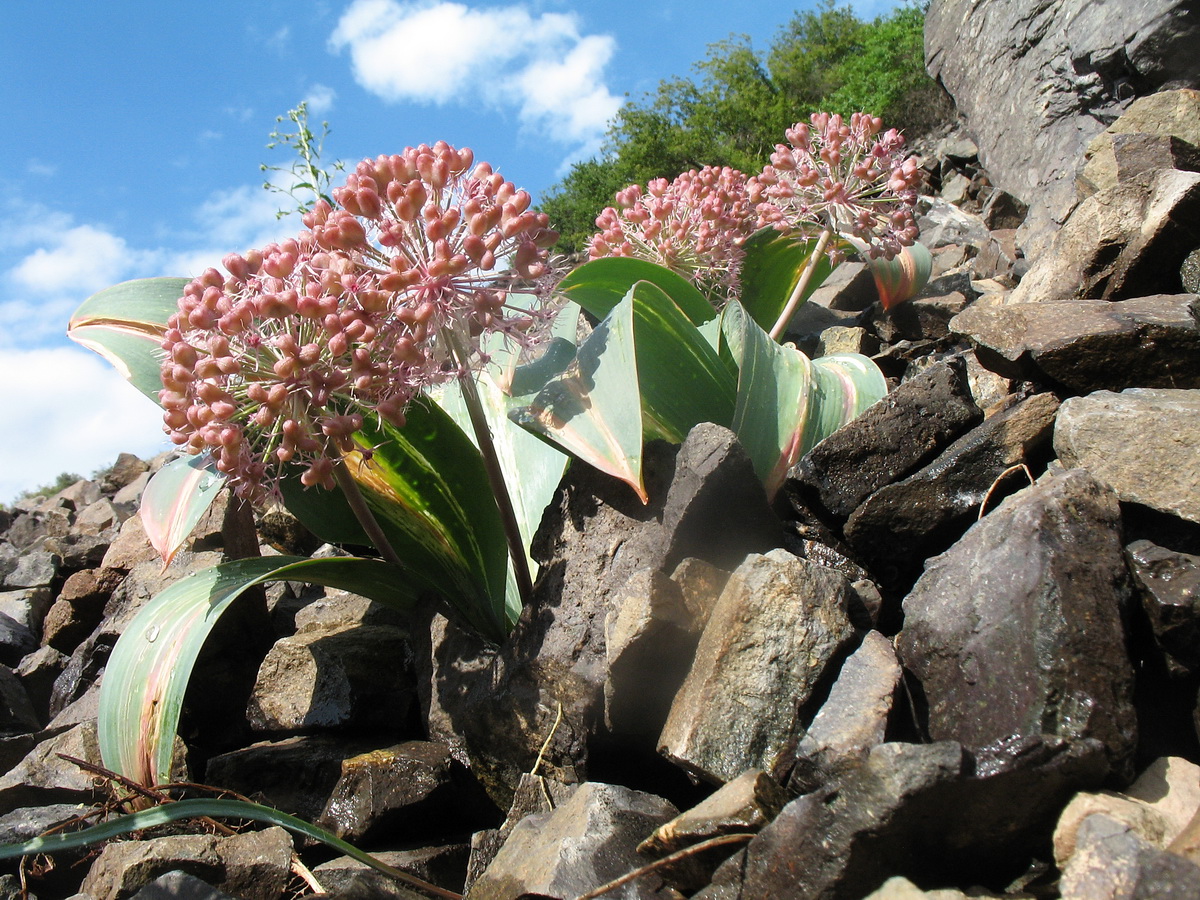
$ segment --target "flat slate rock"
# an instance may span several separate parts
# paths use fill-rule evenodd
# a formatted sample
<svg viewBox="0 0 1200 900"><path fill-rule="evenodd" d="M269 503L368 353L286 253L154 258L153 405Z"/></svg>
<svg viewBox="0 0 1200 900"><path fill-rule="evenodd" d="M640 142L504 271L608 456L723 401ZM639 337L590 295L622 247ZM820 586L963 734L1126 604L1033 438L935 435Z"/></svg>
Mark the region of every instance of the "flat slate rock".
<svg viewBox="0 0 1200 900"><path fill-rule="evenodd" d="M970 307L950 320L951 330L970 339L981 363L999 374L1012 378L1050 380L1077 393L1138 387L1200 388L1200 332L1188 306L1196 297L1191 294L1160 294L1121 301L1081 300Z"/></svg>
<svg viewBox="0 0 1200 900"><path fill-rule="evenodd" d="M1112 487L1123 502L1137 503L1200 524L1200 394L1200 390L1132 389L1116 393L1104 391L1066 400L1058 413L1053 444L1064 466L1084 468Z"/></svg>

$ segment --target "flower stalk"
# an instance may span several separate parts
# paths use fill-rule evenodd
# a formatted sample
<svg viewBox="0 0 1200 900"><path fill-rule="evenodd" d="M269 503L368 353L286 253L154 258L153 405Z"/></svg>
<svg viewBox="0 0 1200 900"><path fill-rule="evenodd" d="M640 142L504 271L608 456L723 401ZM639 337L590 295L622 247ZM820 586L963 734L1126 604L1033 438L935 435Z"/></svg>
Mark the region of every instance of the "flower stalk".
<svg viewBox="0 0 1200 900"><path fill-rule="evenodd" d="M813 251L809 257L798 281L780 315L770 331L771 338L778 342L795 312L805 295L809 284L833 234L832 229L826 228L821 231Z"/></svg>

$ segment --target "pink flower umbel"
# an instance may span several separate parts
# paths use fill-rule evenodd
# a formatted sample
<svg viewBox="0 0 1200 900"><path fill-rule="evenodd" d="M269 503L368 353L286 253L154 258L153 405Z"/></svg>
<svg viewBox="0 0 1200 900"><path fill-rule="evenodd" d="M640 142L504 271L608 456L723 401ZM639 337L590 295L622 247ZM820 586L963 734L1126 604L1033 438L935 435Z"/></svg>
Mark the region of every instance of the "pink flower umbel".
<svg viewBox="0 0 1200 900"><path fill-rule="evenodd" d="M361 162L343 187L333 190L338 209L321 200L303 219L309 229L292 240L223 260L228 276L211 268L187 286L161 344L166 354L162 367L164 422L173 441L193 453L210 451L242 497L259 501L273 492L286 467L301 464L303 483L333 487L335 462L356 447L352 436L363 427L362 412L347 412L346 400L401 426L408 401L427 387L466 376L483 361L478 351L480 334L497 331L525 345L534 342L554 312L544 304L548 248L557 238L544 216L529 209L531 199L482 163L472 168L472 152L441 143ZM515 303L516 288L532 291Z"/></svg>
<svg viewBox="0 0 1200 900"><path fill-rule="evenodd" d="M595 221L601 232L592 238L590 259L612 256L638 257L664 266L689 279L718 305L738 295L740 267L744 256L743 244L756 228L745 175L735 169L708 167L683 173L669 183L664 177L649 182L644 193L635 183L616 194L618 208L607 207Z"/></svg>
<svg viewBox="0 0 1200 900"><path fill-rule="evenodd" d="M915 158L903 158L904 139L894 128L880 136L881 119L855 112L847 123L840 115L812 114L811 125L798 123L785 132L789 145L778 144L769 164L750 184L750 193L756 205L759 226L771 226L784 233L811 237L825 230L863 245L868 256L891 258L916 239L917 230L913 216L920 176ZM838 251L830 246L831 255Z"/></svg>

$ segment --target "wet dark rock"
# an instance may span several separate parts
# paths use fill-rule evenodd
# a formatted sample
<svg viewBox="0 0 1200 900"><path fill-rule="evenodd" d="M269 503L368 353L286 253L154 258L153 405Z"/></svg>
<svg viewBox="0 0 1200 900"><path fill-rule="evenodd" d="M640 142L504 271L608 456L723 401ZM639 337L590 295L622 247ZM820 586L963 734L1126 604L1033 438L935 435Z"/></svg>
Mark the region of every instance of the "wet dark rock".
<svg viewBox="0 0 1200 900"><path fill-rule="evenodd" d="M367 752L341 761L341 774L316 824L353 844L368 843L382 835L393 841L429 838L441 827L452 826L458 820L459 828L470 819L463 807L463 797L453 784L451 755L445 745L421 741L409 741L397 745Z"/></svg>
<svg viewBox="0 0 1200 900"><path fill-rule="evenodd" d="M861 644L844 663L827 698L799 741L789 787L798 793L810 792L884 741L896 694L901 685L901 668L891 641L878 632L871 631L864 636Z"/></svg>
<svg viewBox="0 0 1200 900"><path fill-rule="evenodd" d="M792 501L843 521L872 493L917 469L983 418L969 394L963 361L956 360L935 366L927 372L903 384L848 425L835 432L811 450L790 472L784 489Z"/></svg>
<svg viewBox="0 0 1200 900"><path fill-rule="evenodd" d="M215 756L208 761L204 777L207 783L218 785L245 795L259 798L266 804L311 821L322 813L342 775L342 762L378 748L378 742L366 739L346 740L324 735L294 737L274 742L263 742Z"/></svg>
<svg viewBox="0 0 1200 900"><path fill-rule="evenodd" d="M900 659L919 685L928 710L928 733L933 740L957 740L973 750L1010 739L1048 734L1071 740L1097 739L1104 747L1116 772L1127 772L1136 743L1132 691L1132 667L1126 652L1122 618L1131 592L1120 542L1120 517L1115 495L1082 470L1071 470L1015 495L974 526L952 549L928 562L926 570L904 602L905 622L896 644Z"/></svg>
<svg viewBox="0 0 1200 900"><path fill-rule="evenodd" d="M914 874L918 868L928 870L937 859L939 839L944 835L941 789L961 777L964 760L962 748L952 741L926 745L887 743L874 748L863 762L838 784L796 798L740 853L717 870L712 886L695 896L707 900L732 896L721 890L733 887L733 897L785 900L863 897L894 874Z"/></svg>
<svg viewBox="0 0 1200 900"><path fill-rule="evenodd" d="M426 900L427 895L406 887L404 883L349 857L340 857L314 867L313 874L328 893L342 900ZM387 865L448 890L461 893L469 849L466 844L456 843L409 850L381 851L371 854L377 859Z"/></svg>
<svg viewBox="0 0 1200 900"><path fill-rule="evenodd" d="M1117 394L1103 391L1066 400L1059 412L1055 428L1054 447L1064 466L1085 468L1096 478L1112 486L1123 503L1135 503L1200 524L1200 455L1195 451L1200 439L1200 390L1130 389Z"/></svg>
<svg viewBox="0 0 1200 900"><path fill-rule="evenodd" d="M1009 378L1049 379L1077 393L1133 387L1187 388L1200 386L1200 333L1188 309L1192 294L1147 296L1113 303L1100 300L970 307L951 321L952 330L970 339L982 364Z"/></svg>
<svg viewBox="0 0 1200 900"><path fill-rule="evenodd" d="M750 768L769 770L790 737L795 724L786 711L797 709L811 698L828 665L846 654L855 635L847 614L852 590L845 576L796 557L781 549L765 555L752 555L731 575L702 635L690 672L675 698L658 743L661 753L694 775L718 784L731 780Z"/></svg>
<svg viewBox="0 0 1200 900"><path fill-rule="evenodd" d="M871 325L879 338L889 343L901 340L941 339L949 336L948 324L953 317L964 310L969 302L968 297L957 291L941 295L914 299L885 312L881 306L875 307Z"/></svg>
<svg viewBox="0 0 1200 900"><path fill-rule="evenodd" d="M1140 599L1158 647L1164 655L1171 672L1180 677L1200 668L1200 557L1171 551L1144 539L1127 546L1126 551Z"/></svg>
<svg viewBox="0 0 1200 900"><path fill-rule="evenodd" d="M1062 900L1116 900L1120 898L1179 900L1196 897L1196 886L1200 881L1200 867L1182 857L1159 848L1137 836L1128 825L1100 814L1087 817L1080 827L1076 840L1076 850L1063 871L1061 883Z"/></svg>
<svg viewBox="0 0 1200 900"><path fill-rule="evenodd" d="M990 417L956 441L927 466L905 479L885 486L870 496L849 518L844 529L845 539L862 561L892 585L911 585L927 557L948 548L978 516L988 491L997 488L989 503L993 506L1006 494L1005 489L1020 485L1028 476L1017 472L1005 484L996 484L998 478L1016 464L1029 463L1036 467L1048 448L1059 402L1052 394L1037 394Z"/></svg>
<svg viewBox="0 0 1200 900"><path fill-rule="evenodd" d="M41 723L21 680L14 671L6 666L0 665L0 733L7 734L33 733L39 729Z"/></svg>
<svg viewBox="0 0 1200 900"><path fill-rule="evenodd" d="M338 629L314 628L276 642L259 669L247 714L251 727L258 732L284 732L322 728L350 728L391 727L405 721L415 697L412 667L412 651L405 631L389 626L362 626Z"/></svg>
<svg viewBox="0 0 1200 900"><path fill-rule="evenodd" d="M645 864L635 849L654 829L679 813L671 804L660 798L616 785L585 783L552 812L527 817L514 828L486 872L471 886L471 900L509 900L526 892L558 897L575 897ZM606 894L618 900L638 900L655 896L662 881L658 876L649 873Z"/></svg>

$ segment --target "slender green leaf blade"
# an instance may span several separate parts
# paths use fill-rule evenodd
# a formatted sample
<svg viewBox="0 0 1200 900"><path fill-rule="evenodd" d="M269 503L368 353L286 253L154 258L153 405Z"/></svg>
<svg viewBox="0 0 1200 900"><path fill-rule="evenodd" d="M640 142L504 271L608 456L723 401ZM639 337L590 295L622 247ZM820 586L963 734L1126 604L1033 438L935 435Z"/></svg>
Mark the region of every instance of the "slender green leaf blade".
<svg viewBox="0 0 1200 900"><path fill-rule="evenodd" d="M0 860L36 854L52 854L89 846L114 837L174 822L201 817L238 819L256 821L278 826L327 845L389 876L442 896L453 897L459 896L392 867L334 835L304 820L268 806L250 802L230 799L188 799L158 806L112 819L78 831L48 834L19 843L0 846Z"/></svg>
<svg viewBox="0 0 1200 900"><path fill-rule="evenodd" d="M591 261L577 268L559 283L559 290L594 316L601 319L607 316L637 282L646 281L656 285L673 300L693 324L699 325L716 317L716 312L709 300L689 281L671 270L644 260L620 257L610 257Z"/></svg>
<svg viewBox="0 0 1200 900"><path fill-rule="evenodd" d="M225 483L225 477L217 471L211 456L180 456L164 465L148 482L141 498L139 514L150 543L163 559L164 566L169 564L180 547L214 501Z"/></svg>
<svg viewBox="0 0 1200 900"><path fill-rule="evenodd" d="M134 617L112 650L101 684L98 719L100 749L106 767L147 785L165 781L169 772L173 742L187 684L203 643L219 618L242 593L253 585L272 580L306 581L341 588L384 603L403 606L412 601L411 582L400 570L379 560L340 558L314 560L295 557L240 559L185 576L150 600Z"/></svg>
<svg viewBox="0 0 1200 900"><path fill-rule="evenodd" d="M68 327L68 336L80 344L100 354L140 391L157 403L160 387L160 343L167 319L177 310L177 302L189 280L182 278L150 278L126 282L110 287L91 296L74 313Z"/></svg>
<svg viewBox="0 0 1200 900"><path fill-rule="evenodd" d="M744 246L746 253L742 268L740 301L747 312L765 330L770 331L782 312L816 244L816 238L805 240L785 236L771 228L763 228L750 237ZM805 292L805 300L828 278L833 268L826 256L820 260Z"/></svg>

